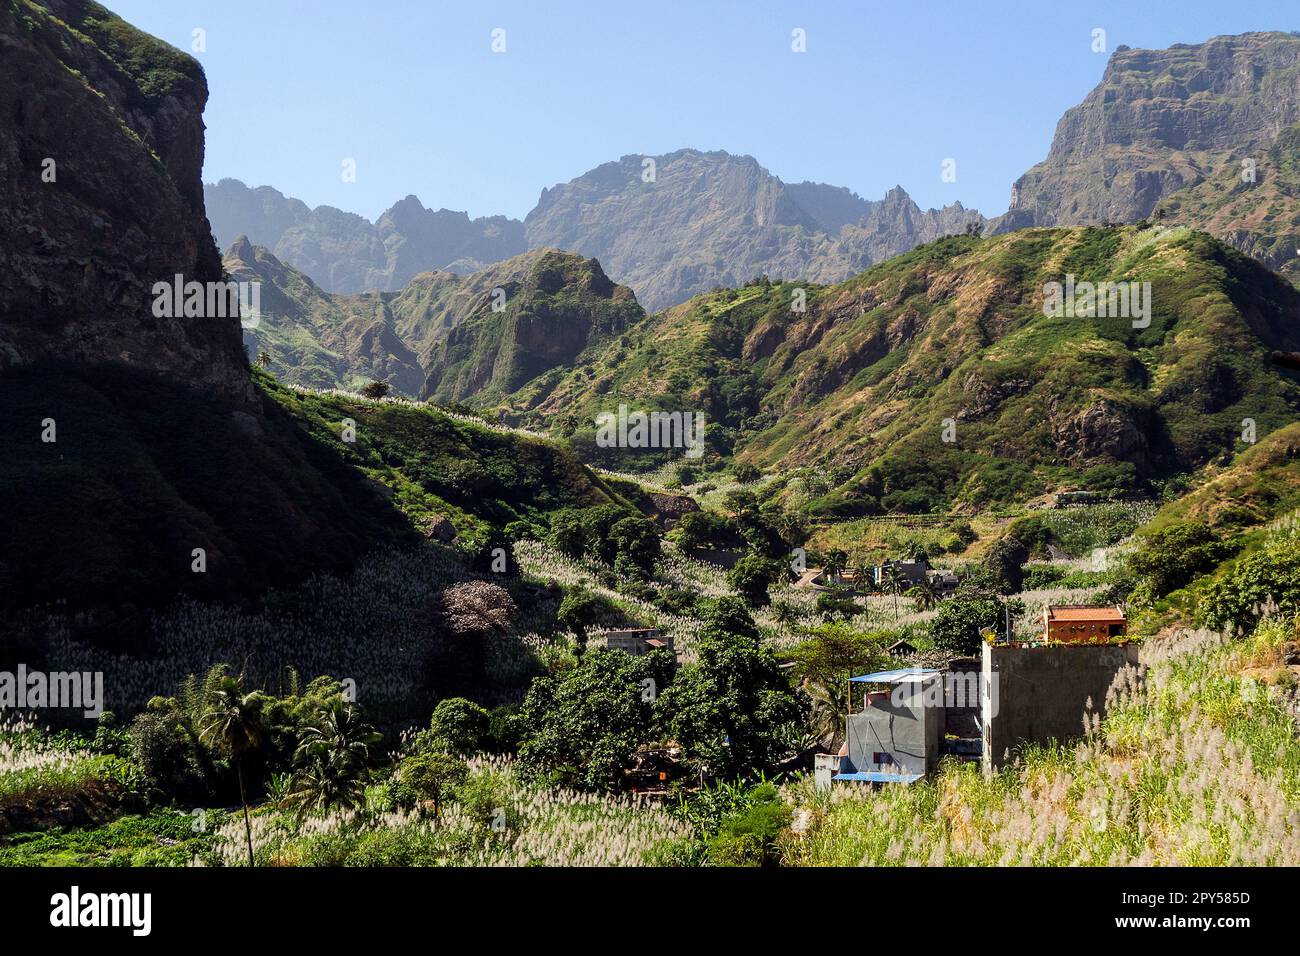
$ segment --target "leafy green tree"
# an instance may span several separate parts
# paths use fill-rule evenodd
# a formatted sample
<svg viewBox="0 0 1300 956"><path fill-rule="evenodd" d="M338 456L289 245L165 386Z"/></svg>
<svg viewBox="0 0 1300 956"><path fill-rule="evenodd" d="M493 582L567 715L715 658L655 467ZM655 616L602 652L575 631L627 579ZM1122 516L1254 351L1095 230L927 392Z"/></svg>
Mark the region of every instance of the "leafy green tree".
<svg viewBox="0 0 1300 956"><path fill-rule="evenodd" d="M607 564L612 564L616 556L616 543L612 536L612 528L629 515L623 508L612 504L598 506L584 510L582 517L585 540L585 550L588 555Z"/></svg>
<svg viewBox="0 0 1300 956"><path fill-rule="evenodd" d="M1221 578L1210 585L1198 606L1198 615L1213 628L1245 630L1254 627L1266 612L1273 609L1289 619L1300 612L1300 552L1292 535L1284 534L1270 541L1262 548L1241 558L1233 564Z"/></svg>
<svg viewBox="0 0 1300 956"><path fill-rule="evenodd" d="M519 722L522 732L519 753L520 768L529 777L549 776L564 783L594 790L616 790L622 787L623 773L636 749L652 739L652 704L658 692L672 680L673 658L664 650L638 657L602 648L585 653L577 667L561 675L539 677L532 683L520 712Z"/></svg>
<svg viewBox="0 0 1300 956"><path fill-rule="evenodd" d="M1029 548L1019 538L1009 533L994 543L986 553L982 567L986 584L1000 593L1007 595L1019 593L1023 589L1024 565L1029 559Z"/></svg>
<svg viewBox="0 0 1300 956"><path fill-rule="evenodd" d="M372 380L360 389L360 394L366 398L375 399L380 399L386 396L392 388L388 382Z"/></svg>
<svg viewBox="0 0 1300 956"><path fill-rule="evenodd" d="M685 748L688 758L714 777L743 776L774 767L796 749L803 736L806 701L793 689L771 650L756 636L745 634L722 635L708 629L696 641L697 660L682 667L669 687L659 695L657 708L662 728Z"/></svg>
<svg viewBox="0 0 1300 956"><path fill-rule="evenodd" d="M783 572L783 567L775 561L755 555L747 555L738 561L727 573L728 586L741 597L751 607L762 607L770 603L769 587Z"/></svg>
<svg viewBox="0 0 1300 956"><path fill-rule="evenodd" d="M418 799L432 804L434 821L439 821L442 808L459 786L464 784L469 775L467 763L460 757L447 751L431 750L410 755L403 759L399 766L398 773L402 786L406 788Z"/></svg>
<svg viewBox="0 0 1300 956"><path fill-rule="evenodd" d="M848 707L848 678L854 675L876 671L888 665L890 661L885 649L886 632L868 633L856 631L843 624L827 624L811 633L806 640L784 655L786 661L792 664L791 678L802 685L812 700L813 727L822 739L833 738L840 733L842 721Z"/></svg>
<svg viewBox="0 0 1300 956"><path fill-rule="evenodd" d="M704 547L711 542L711 523L706 512L689 512L678 520L674 529L674 535L679 546L686 550L692 550Z"/></svg>
<svg viewBox="0 0 1300 956"><path fill-rule="evenodd" d="M739 462L733 466L732 471L733 478L740 484L751 484L759 480L762 476L761 471L753 464L746 462Z"/></svg>
<svg viewBox="0 0 1300 956"><path fill-rule="evenodd" d="M1048 547L1056 542L1056 535L1042 515L1035 514L1018 519L1011 525L1008 534L1024 544L1032 556L1045 557L1049 554Z"/></svg>
<svg viewBox="0 0 1300 956"><path fill-rule="evenodd" d="M1113 494L1131 489L1137 484L1137 469L1131 462L1119 462L1112 464L1099 464L1088 470L1083 477L1083 483L1089 490L1101 493Z"/></svg>
<svg viewBox="0 0 1300 956"><path fill-rule="evenodd" d="M578 559L584 555L586 546L585 532L581 512L576 509L563 509L553 514L551 518L550 540L552 545L563 554L571 558Z"/></svg>
<svg viewBox="0 0 1300 956"><path fill-rule="evenodd" d="M427 741L430 749L444 749L453 754L471 755L482 751L489 735L491 719L489 712L478 704L464 698L448 698L439 702L435 707L431 717Z"/></svg>
<svg viewBox="0 0 1300 956"><path fill-rule="evenodd" d="M1146 534L1140 546L1127 559L1127 568L1141 579L1134 600L1144 604L1160 598L1190 583L1195 576L1214 569L1233 552L1234 548L1206 525L1187 522L1178 522Z"/></svg>
<svg viewBox="0 0 1300 956"><path fill-rule="evenodd" d="M200 726L200 738L208 746L222 750L229 755L236 771L245 826L250 868L255 865L247 794L244 777L244 758L261 743L264 730L262 712L266 697L259 692L245 692L243 678L224 674L210 687Z"/></svg>
<svg viewBox="0 0 1300 956"><path fill-rule="evenodd" d="M755 517L759 514L758 498L752 490L744 488L738 488L730 491L724 496L723 503L725 509L738 519L745 520Z"/></svg>
<svg viewBox="0 0 1300 956"><path fill-rule="evenodd" d="M575 587L566 591L558 610L556 619L559 626L576 634L581 644L585 645L586 637L589 630L614 611L613 605L605 598L581 587Z"/></svg>
<svg viewBox="0 0 1300 956"><path fill-rule="evenodd" d="M931 638L937 648L959 655L970 655L976 653L982 644L984 631L991 631L1000 637L1004 632L1008 611L1013 618L1024 609L1020 601L1003 602L991 596L979 597L965 597L959 596L941 603L938 612L931 626Z"/></svg>
<svg viewBox="0 0 1300 956"><path fill-rule="evenodd" d="M735 636L758 640L760 633L749 610L743 601L733 596L726 596L705 602L702 611L702 635L708 639L723 640Z"/></svg>
<svg viewBox="0 0 1300 956"><path fill-rule="evenodd" d="M650 577L661 554L661 543L658 529L651 520L639 517L627 517L613 524L608 534L615 550L615 568L626 576L645 578Z"/></svg>

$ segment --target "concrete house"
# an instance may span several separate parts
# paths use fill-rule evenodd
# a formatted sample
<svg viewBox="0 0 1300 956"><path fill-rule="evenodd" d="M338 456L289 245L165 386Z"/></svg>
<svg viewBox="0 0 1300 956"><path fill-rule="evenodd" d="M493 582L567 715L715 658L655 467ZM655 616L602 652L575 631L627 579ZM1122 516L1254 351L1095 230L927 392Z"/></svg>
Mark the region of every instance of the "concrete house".
<svg viewBox="0 0 1300 956"><path fill-rule="evenodd" d="M949 597L956 593L959 582L959 578L955 572L947 569L933 570L928 575L931 586L937 595L941 597Z"/></svg>
<svg viewBox="0 0 1300 956"><path fill-rule="evenodd" d="M852 687L863 687L863 706L861 712L848 714L845 743L838 755L818 755L815 764L815 776L819 785L829 786L831 781L877 783L912 783L933 772L938 762L943 734L943 708L934 706L936 694L942 699L942 672L934 669L907 668L868 674L850 678L850 712L852 708Z"/></svg>
<svg viewBox="0 0 1300 956"><path fill-rule="evenodd" d="M863 688L862 710L853 712L856 696L851 689L844 744L836 754L817 754L814 759L816 786L827 789L835 783L912 783L933 773L941 759L980 760L987 773L1003 765L1022 744L1069 740L1083 733L1085 715L1104 716L1111 686L1124 669L1139 667L1137 644L1093 644L1079 642L1050 645L984 645L981 659L953 660L946 670L909 668L851 677L850 688Z"/></svg>

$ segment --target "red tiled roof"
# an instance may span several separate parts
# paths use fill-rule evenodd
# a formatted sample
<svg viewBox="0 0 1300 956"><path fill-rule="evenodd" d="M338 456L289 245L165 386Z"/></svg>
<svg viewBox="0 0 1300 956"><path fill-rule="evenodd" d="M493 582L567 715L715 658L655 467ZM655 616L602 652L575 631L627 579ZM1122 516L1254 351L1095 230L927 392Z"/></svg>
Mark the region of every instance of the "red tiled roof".
<svg viewBox="0 0 1300 956"><path fill-rule="evenodd" d="M1122 610L1116 606L1048 606L1047 611L1048 620L1067 621L1126 621L1125 615Z"/></svg>

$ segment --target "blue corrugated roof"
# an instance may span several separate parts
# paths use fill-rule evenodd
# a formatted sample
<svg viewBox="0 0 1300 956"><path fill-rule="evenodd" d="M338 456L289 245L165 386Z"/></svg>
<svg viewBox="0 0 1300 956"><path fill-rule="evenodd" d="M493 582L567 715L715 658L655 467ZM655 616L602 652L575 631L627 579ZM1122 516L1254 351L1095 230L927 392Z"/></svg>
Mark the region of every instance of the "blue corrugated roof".
<svg viewBox="0 0 1300 956"><path fill-rule="evenodd" d="M919 668L916 667L877 672L865 675L851 677L849 681L856 682L889 683L895 683L905 679L915 677L936 675L941 672L936 669Z"/></svg>
<svg viewBox="0 0 1300 956"><path fill-rule="evenodd" d="M833 781L850 781L880 783L896 783L911 784L923 778L921 774L905 774L878 772L854 772L852 773L841 773L833 776Z"/></svg>

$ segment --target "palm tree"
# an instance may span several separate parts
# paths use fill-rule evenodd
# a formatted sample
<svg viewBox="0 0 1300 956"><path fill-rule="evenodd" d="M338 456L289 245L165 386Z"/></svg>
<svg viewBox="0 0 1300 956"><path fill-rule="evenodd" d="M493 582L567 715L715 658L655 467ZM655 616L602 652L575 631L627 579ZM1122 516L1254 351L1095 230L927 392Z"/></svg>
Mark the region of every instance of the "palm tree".
<svg viewBox="0 0 1300 956"><path fill-rule="evenodd" d="M891 562L885 567L884 590L894 596L895 621L899 619L898 597L904 591L907 584L907 578L898 562Z"/></svg>
<svg viewBox="0 0 1300 956"><path fill-rule="evenodd" d="M229 754L236 770L245 825L250 868L255 865L248 803L243 773L243 758L259 746L264 732L262 709L265 698L260 692L245 693L242 676L234 677L223 673L209 686L206 707L200 723L200 739L209 746L221 748Z"/></svg>
<svg viewBox="0 0 1300 956"><path fill-rule="evenodd" d="M907 596L912 598L921 609L928 610L934 607L938 602L938 596L932 583L927 579L907 590Z"/></svg>
<svg viewBox="0 0 1300 956"><path fill-rule="evenodd" d="M322 707L314 724L308 726L303 733L295 756L301 767L295 775L295 788L289 799L304 809L327 809L334 806L353 808L363 803L366 772L372 747L382 739L382 735L362 719L359 709L338 696Z"/></svg>
<svg viewBox="0 0 1300 956"><path fill-rule="evenodd" d="M843 550L837 549L833 549L826 554L824 562L824 571L828 578L835 577L843 574L847 564L847 555Z"/></svg>

